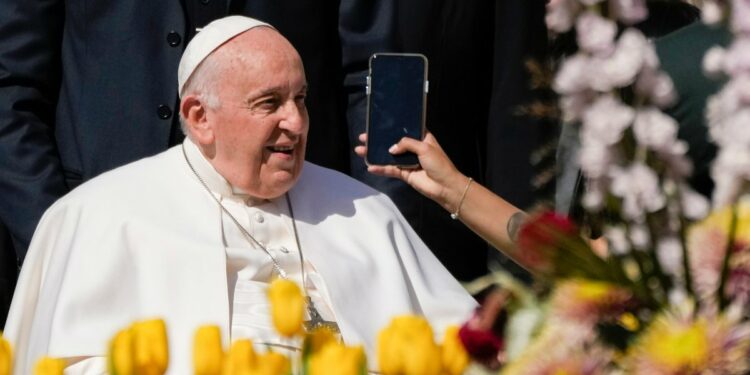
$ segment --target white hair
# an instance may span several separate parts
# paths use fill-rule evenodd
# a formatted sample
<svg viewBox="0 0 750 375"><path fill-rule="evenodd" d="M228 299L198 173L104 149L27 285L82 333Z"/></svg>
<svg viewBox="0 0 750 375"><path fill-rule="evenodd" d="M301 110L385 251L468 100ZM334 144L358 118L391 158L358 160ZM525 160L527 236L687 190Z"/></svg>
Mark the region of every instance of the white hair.
<svg viewBox="0 0 750 375"><path fill-rule="evenodd" d="M181 98L193 94L197 95L200 102L206 107L212 109L218 109L221 105L220 100L216 92L216 85L221 73L225 68L221 58L212 53L203 60L195 70L186 83L180 95ZM182 131L187 137L189 134L185 118L181 110L179 113L179 119Z"/></svg>

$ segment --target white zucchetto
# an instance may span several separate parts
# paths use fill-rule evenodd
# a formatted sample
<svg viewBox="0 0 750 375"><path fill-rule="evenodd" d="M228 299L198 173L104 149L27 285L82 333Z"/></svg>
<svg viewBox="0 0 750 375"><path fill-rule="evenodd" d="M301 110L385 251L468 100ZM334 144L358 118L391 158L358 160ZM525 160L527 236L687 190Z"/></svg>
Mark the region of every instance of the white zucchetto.
<svg viewBox="0 0 750 375"><path fill-rule="evenodd" d="M196 34L194 38L188 44L181 58L178 69L178 92L181 98L183 88L193 73L203 60L215 50L228 41L238 35L250 29L261 26L269 27L273 28L270 24L245 16L234 15L212 21Z"/></svg>

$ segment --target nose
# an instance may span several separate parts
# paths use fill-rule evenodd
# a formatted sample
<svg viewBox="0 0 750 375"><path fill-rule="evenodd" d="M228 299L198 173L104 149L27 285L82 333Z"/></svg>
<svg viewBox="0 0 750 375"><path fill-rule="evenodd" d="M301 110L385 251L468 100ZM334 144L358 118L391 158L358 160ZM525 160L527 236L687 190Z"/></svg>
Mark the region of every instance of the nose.
<svg viewBox="0 0 750 375"><path fill-rule="evenodd" d="M299 102L291 100L285 104L281 121L279 127L294 134L302 134L307 128L309 122L306 108L303 102Z"/></svg>

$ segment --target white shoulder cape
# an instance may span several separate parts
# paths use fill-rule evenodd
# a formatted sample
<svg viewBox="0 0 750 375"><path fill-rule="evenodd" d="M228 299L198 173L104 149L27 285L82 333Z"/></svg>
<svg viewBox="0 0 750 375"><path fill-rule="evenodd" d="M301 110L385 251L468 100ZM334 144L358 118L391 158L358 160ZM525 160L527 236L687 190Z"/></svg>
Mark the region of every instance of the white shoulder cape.
<svg viewBox="0 0 750 375"><path fill-rule="evenodd" d="M4 333L15 349L15 374L30 374L37 359L44 354L56 357L105 356L109 338L135 320L158 317L166 320L169 337L171 374L190 374L193 331L202 324L217 324L222 328L225 347L229 342L229 309L225 251L222 244L220 210L188 169L178 146L161 154L129 164L95 178L56 202L44 215L35 234L21 273ZM326 284L343 338L349 344L364 344L373 369L377 334L395 315L413 313L425 315L439 334L449 324L461 324L470 314L476 303L430 252L386 196L338 172L307 163L298 182L290 192L304 256L316 267Z"/></svg>

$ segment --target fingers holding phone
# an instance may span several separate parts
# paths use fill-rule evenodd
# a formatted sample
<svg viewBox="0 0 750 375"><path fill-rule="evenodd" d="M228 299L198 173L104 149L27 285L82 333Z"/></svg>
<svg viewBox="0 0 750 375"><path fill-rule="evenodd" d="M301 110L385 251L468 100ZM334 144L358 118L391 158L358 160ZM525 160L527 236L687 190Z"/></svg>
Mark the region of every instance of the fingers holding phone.
<svg viewBox="0 0 750 375"><path fill-rule="evenodd" d="M416 155L420 168L405 168L393 165L369 165L367 169L370 173L402 179L421 193L433 199L438 199L443 192L455 185L462 185L466 177L458 171L452 162L431 133L427 131L423 141L407 137L401 139L389 148L389 153L396 155L408 153ZM367 153L367 145L355 146L355 152L360 156L364 157ZM363 133L359 137L360 142L367 144L367 134Z"/></svg>

